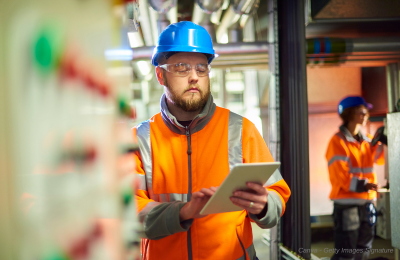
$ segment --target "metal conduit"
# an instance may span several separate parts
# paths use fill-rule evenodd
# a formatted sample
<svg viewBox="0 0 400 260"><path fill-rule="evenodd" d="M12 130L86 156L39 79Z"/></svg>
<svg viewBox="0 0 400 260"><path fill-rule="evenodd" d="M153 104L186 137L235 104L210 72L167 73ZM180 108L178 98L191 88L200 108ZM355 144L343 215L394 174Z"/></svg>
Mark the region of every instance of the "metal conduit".
<svg viewBox="0 0 400 260"><path fill-rule="evenodd" d="M315 40L322 40L320 39L307 39L307 54L310 56L316 56L319 54L324 54L345 53L346 47L345 40L347 43L347 50L352 50L353 54L357 51L362 56L372 56L371 52L375 53L380 52L378 56L383 55L388 55L387 52L400 52L400 38L387 38L375 41L370 40L363 41L363 39L354 39L350 41L347 39L342 39L333 43L330 49L336 51L327 53L319 51L311 51L310 45ZM270 42L237 42L239 43L218 44L214 44L214 48L217 54L222 55L240 54L261 53L268 53ZM151 58L154 46L148 46L144 47L133 48L133 60L142 60ZM329 58L329 55L324 57ZM334 46L335 43L338 46ZM338 50L342 50L340 53Z"/></svg>
<svg viewBox="0 0 400 260"><path fill-rule="evenodd" d="M214 44L215 52L221 56L221 59L228 55L243 54L260 54L260 55L268 53L269 46L269 42L241 42L240 43ZM143 60L147 60L151 58L153 52L154 46L148 46L144 47L133 48L133 53L132 60L134 61ZM219 59L217 57L216 61Z"/></svg>

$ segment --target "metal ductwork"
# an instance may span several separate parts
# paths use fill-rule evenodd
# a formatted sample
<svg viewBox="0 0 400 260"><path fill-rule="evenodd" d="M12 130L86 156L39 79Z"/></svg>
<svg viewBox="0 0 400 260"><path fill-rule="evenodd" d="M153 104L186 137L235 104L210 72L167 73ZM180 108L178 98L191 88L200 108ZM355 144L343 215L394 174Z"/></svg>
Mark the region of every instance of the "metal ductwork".
<svg viewBox="0 0 400 260"><path fill-rule="evenodd" d="M216 37L218 42L220 42L222 37L227 31L227 30L231 25L239 20L240 16L239 14L238 14L234 11L232 6L229 6L221 20L221 22L216 31Z"/></svg>
<svg viewBox="0 0 400 260"><path fill-rule="evenodd" d="M210 36L214 44L215 42L216 44L216 34L215 25L210 21L211 15L209 14L205 14L203 20L204 21L200 23L201 26L206 29Z"/></svg>
<svg viewBox="0 0 400 260"><path fill-rule="evenodd" d="M218 58L214 59L212 66L216 68L230 67L231 68L261 68L266 69L268 66L268 50L269 42L239 42L241 43L214 44L215 53L219 54ZM145 60L149 60L151 57L153 52L154 46L147 46L145 47L133 48L133 61Z"/></svg>
<svg viewBox="0 0 400 260"><path fill-rule="evenodd" d="M156 23L157 31L156 35L153 31L153 37L157 39L160 34L166 27L170 25L170 21L167 17L167 13L171 10L175 8L177 4L177 0L148 0L149 5L158 13L158 18ZM150 14L153 24L155 19L154 17L155 15L152 11ZM154 23L153 26L154 28Z"/></svg>
<svg viewBox="0 0 400 260"><path fill-rule="evenodd" d="M196 3L205 13L210 14L217 11L221 8L224 3L224 0L196 0Z"/></svg>
<svg viewBox="0 0 400 260"><path fill-rule="evenodd" d="M260 1L258 0L232 0L231 3L232 6L234 11L239 14L242 15L244 14L249 15L253 14L257 9L259 6Z"/></svg>
<svg viewBox="0 0 400 260"><path fill-rule="evenodd" d="M238 21L232 25L228 28L228 41L231 43L235 43L244 41L243 40L243 29L240 25L240 22Z"/></svg>
<svg viewBox="0 0 400 260"><path fill-rule="evenodd" d="M159 16L157 22L157 26L158 34L160 34L164 29L170 25L170 21L167 18L167 17L166 13L159 13Z"/></svg>
<svg viewBox="0 0 400 260"><path fill-rule="evenodd" d="M148 2L153 9L159 13L164 13L168 12L171 8L175 7L177 3L177 0L148 0Z"/></svg>
<svg viewBox="0 0 400 260"><path fill-rule="evenodd" d="M257 9L259 5L259 0L231 0L231 4L225 13L218 28L216 32L217 39L220 43L222 36L226 33L227 33L228 28L234 24L239 20L241 15L249 15L254 13Z"/></svg>

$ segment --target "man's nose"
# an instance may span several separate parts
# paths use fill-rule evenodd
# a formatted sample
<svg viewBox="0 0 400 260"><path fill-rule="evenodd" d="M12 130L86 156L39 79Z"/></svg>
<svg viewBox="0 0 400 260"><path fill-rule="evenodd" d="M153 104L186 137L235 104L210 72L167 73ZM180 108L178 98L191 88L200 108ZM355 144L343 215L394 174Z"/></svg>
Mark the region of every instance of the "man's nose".
<svg viewBox="0 0 400 260"><path fill-rule="evenodd" d="M189 78L188 79L189 83L197 83L199 79L199 76L198 76L195 68L192 68L189 74Z"/></svg>

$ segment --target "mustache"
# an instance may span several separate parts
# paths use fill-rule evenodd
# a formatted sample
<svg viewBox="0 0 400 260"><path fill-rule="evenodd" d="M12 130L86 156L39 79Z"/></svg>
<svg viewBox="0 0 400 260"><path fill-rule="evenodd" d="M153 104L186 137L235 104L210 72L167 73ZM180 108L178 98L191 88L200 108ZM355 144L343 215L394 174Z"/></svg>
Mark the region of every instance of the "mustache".
<svg viewBox="0 0 400 260"><path fill-rule="evenodd" d="M198 84L192 84L190 85L184 89L183 93L184 91L184 93L189 90L193 88L196 88L200 93L204 93L203 92Z"/></svg>

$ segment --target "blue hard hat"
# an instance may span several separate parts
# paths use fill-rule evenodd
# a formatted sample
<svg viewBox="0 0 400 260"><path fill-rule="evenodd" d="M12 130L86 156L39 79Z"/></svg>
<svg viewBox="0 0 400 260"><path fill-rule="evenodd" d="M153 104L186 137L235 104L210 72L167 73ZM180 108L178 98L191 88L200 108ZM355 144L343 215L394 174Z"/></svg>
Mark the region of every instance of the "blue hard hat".
<svg viewBox="0 0 400 260"><path fill-rule="evenodd" d="M374 106L371 104L366 102L365 99L359 96L349 96L341 100L338 106L338 111L339 115L342 114L345 109L351 107L355 107L360 105L364 105L367 109L370 109Z"/></svg>
<svg viewBox="0 0 400 260"><path fill-rule="evenodd" d="M189 21L184 21L172 24L167 27L163 31L160 35L156 46L153 51L152 59L152 63L154 66L158 66L159 57L161 53L190 52L194 52L206 54L208 58L208 64L210 64L214 58L218 56L214 51L211 38L208 32L201 26Z"/></svg>

